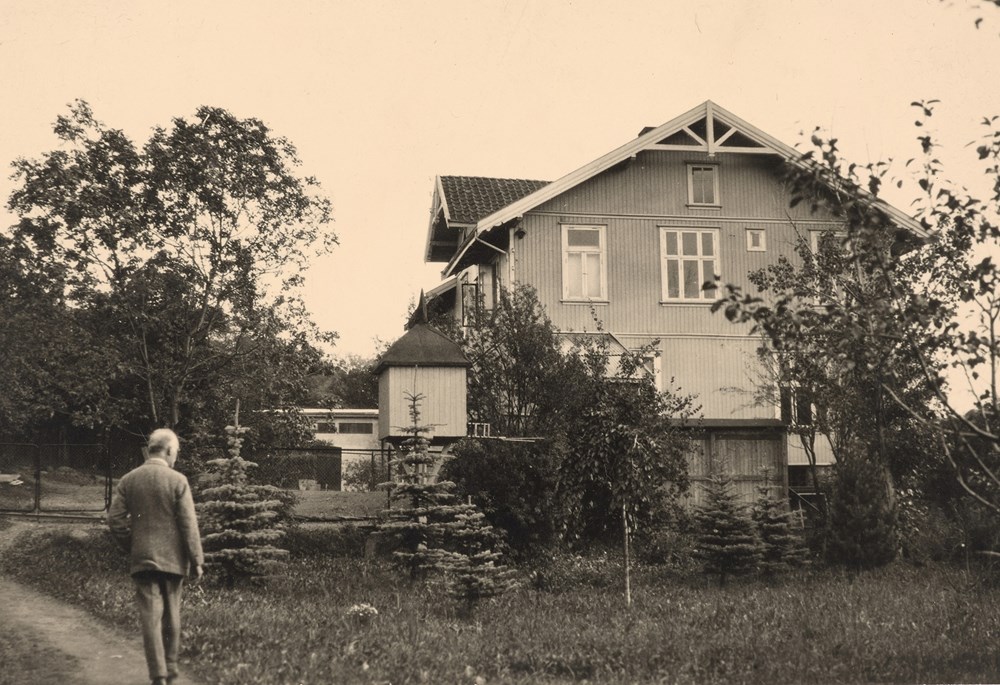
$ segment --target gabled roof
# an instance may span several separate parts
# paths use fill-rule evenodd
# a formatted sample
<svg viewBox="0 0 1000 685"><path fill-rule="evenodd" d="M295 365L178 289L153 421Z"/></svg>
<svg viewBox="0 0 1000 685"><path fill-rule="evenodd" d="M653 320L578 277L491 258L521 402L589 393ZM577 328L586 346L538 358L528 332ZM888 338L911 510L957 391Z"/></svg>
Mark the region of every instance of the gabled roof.
<svg viewBox="0 0 1000 685"><path fill-rule="evenodd" d="M475 226L476 235L506 223L645 150L674 150L706 152L710 154L727 153L762 154L776 155L793 164L803 165L801 153L709 100L661 125L643 129L638 137L582 167L478 219ZM874 204L898 225L921 237L927 236L926 231L911 217L879 199L874 199ZM466 251L475 242L472 235L454 254L443 272L444 276L452 274Z"/></svg>
<svg viewBox="0 0 1000 685"><path fill-rule="evenodd" d="M449 224L475 224L482 218L498 211L544 186L548 185L548 181L468 176L440 176L438 180L442 199L442 208Z"/></svg>
<svg viewBox="0 0 1000 685"><path fill-rule="evenodd" d="M417 366L424 367L430 366L443 367L469 367L470 363L459 345L432 326L425 323L419 323L413 326L384 353L376 366L375 373L380 374L385 368L402 366L409 367Z"/></svg>

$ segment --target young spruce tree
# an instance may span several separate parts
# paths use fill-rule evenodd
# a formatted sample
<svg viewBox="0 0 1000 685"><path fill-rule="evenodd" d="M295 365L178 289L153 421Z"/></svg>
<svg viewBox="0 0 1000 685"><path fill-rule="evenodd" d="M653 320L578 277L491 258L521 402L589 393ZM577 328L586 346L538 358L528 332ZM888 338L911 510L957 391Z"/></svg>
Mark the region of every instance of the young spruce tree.
<svg viewBox="0 0 1000 685"><path fill-rule="evenodd" d="M285 533L282 520L289 503L280 490L274 486L251 484L248 478L248 469L257 465L240 457L243 438L247 428L238 424L238 412L235 425L226 426L228 457L208 461L208 474L214 474L214 485L200 491L197 505L202 527L202 537L207 568L217 568L225 585L231 588L237 580L261 576L273 572L288 555L288 551L279 547Z"/></svg>
<svg viewBox="0 0 1000 685"><path fill-rule="evenodd" d="M408 395L412 425L405 429L410 436L402 443L399 455L392 460L394 480L391 498L394 506L385 512L386 520L380 529L400 535L402 549L393 554L412 579L435 575L443 580L450 595L461 602L466 613L470 612L479 600L500 594L512 585L512 571L500 565L501 554L494 550L498 536L475 505L459 503L453 493L454 483L436 479L440 459L429 451L430 441L425 437L430 427L421 425L419 406L423 395Z"/></svg>
<svg viewBox="0 0 1000 685"><path fill-rule="evenodd" d="M711 477L706 488L706 501L696 509L694 516L697 529L694 556L701 561L704 573L717 576L720 587L730 575L746 575L756 570L761 554L760 543L755 533L753 522L747 514L746 508L738 503L729 478L717 474Z"/></svg>
<svg viewBox="0 0 1000 685"><path fill-rule="evenodd" d="M790 513L783 499L772 497L767 486L758 487L759 496L752 510L752 517L761 546L760 571L767 576L773 576L803 566L807 560L807 551L802 538L793 530Z"/></svg>
<svg viewBox="0 0 1000 685"><path fill-rule="evenodd" d="M896 511L891 502L886 478L882 469L866 460L855 458L836 464L836 478L829 510L829 529L827 551L830 562L843 564L852 572L872 569L890 563L895 557L899 547Z"/></svg>

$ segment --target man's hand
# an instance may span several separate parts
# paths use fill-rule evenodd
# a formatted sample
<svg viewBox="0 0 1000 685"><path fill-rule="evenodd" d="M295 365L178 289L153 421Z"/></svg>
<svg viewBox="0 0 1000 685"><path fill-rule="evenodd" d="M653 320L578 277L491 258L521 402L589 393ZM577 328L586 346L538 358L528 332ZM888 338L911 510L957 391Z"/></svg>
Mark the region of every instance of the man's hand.
<svg viewBox="0 0 1000 685"><path fill-rule="evenodd" d="M194 582L200 580L203 574L203 566L199 565L194 566L189 575Z"/></svg>

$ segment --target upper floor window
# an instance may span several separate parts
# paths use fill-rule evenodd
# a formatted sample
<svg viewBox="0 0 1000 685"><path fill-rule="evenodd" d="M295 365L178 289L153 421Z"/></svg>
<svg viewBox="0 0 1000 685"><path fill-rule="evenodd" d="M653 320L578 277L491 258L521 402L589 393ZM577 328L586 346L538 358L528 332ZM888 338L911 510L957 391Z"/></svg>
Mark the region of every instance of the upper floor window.
<svg viewBox="0 0 1000 685"><path fill-rule="evenodd" d="M720 204L718 182L718 165L707 165L689 164L687 168L688 184L688 203L694 205L711 205L715 206Z"/></svg>
<svg viewBox="0 0 1000 685"><path fill-rule="evenodd" d="M714 229L683 229L661 228L662 301L706 301L715 299L714 290L702 290L703 283L713 281L717 273L718 255L718 231Z"/></svg>
<svg viewBox="0 0 1000 685"><path fill-rule="evenodd" d="M596 226L564 225L562 231L563 299L584 301L591 300L607 300L607 294L605 226Z"/></svg>
<svg viewBox="0 0 1000 685"><path fill-rule="evenodd" d="M747 246L747 251L766 251L766 233L765 229L759 228L749 228L746 230Z"/></svg>
<svg viewBox="0 0 1000 685"><path fill-rule="evenodd" d="M851 282L850 260L844 245L846 233L836 229L827 229L823 230L812 230L809 235L812 263L808 265L813 271L814 283L816 290L815 300L818 305L832 301L842 301L852 290L849 286Z"/></svg>
<svg viewBox="0 0 1000 685"><path fill-rule="evenodd" d="M372 423L364 422L341 422L339 425L339 432L343 434L374 434L374 427Z"/></svg>

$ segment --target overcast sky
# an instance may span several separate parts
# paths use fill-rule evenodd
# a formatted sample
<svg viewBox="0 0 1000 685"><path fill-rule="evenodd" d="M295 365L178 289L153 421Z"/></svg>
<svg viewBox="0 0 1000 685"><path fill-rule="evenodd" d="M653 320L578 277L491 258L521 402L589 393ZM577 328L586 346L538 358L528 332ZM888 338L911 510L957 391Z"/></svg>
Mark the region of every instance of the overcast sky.
<svg viewBox="0 0 1000 685"><path fill-rule="evenodd" d="M1000 114L1000 12L988 6L976 11L964 0L795 0L599 2L588 0L427 1L147 2L0 0L0 164L53 149L52 122L75 97L89 101L99 119L143 142L151 129L204 104L226 107L239 116L259 118L297 145L306 172L317 176L333 201L340 245L331 256L315 262L308 276L307 301L319 326L340 332L337 354L372 354L375 338L391 340L399 336L409 300L438 282L440 266L422 262L433 180L439 174L502 176L553 180L630 140L645 125L659 125L708 98L790 145L818 125L838 136L849 159L862 163L888 157L904 159L915 154L912 100L940 98L938 122L947 160L959 158L985 115ZM978 181L964 165L951 166L967 185ZM0 188L5 199L11 187L4 173Z"/></svg>

